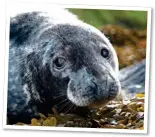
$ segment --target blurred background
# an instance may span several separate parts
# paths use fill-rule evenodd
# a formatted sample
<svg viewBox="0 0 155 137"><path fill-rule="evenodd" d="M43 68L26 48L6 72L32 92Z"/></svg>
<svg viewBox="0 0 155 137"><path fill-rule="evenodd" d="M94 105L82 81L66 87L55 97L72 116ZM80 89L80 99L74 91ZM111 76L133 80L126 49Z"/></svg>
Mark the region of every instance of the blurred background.
<svg viewBox="0 0 155 137"><path fill-rule="evenodd" d="M147 19L147 11L140 11L120 10L110 10L90 9L69 9L71 12L78 16L79 19L82 20L87 23L92 25L97 28L107 36L114 47L117 53L117 54L119 61L120 68L124 68L125 67L136 63L145 58L146 54L146 39Z"/></svg>

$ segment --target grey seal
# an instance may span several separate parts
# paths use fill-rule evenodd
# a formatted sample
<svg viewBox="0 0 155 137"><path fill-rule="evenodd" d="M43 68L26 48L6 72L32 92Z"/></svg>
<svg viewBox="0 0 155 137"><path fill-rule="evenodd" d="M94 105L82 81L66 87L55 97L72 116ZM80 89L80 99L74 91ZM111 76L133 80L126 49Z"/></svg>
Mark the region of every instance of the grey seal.
<svg viewBox="0 0 155 137"><path fill-rule="evenodd" d="M10 37L9 58L8 81L8 92L7 113L7 117L14 122L20 121L29 122L31 118L37 116L38 112L45 114L49 113L54 106L61 108L59 105L63 105L62 111L68 110L68 111L72 110L74 106L81 107L98 107L103 105L117 96L120 90L120 84L118 76L118 61L116 53L108 39L98 30L92 26L83 22L66 10L61 9L61 13L68 16L57 15L58 9L54 13L52 12L37 11L21 13L15 16L10 18Z"/></svg>

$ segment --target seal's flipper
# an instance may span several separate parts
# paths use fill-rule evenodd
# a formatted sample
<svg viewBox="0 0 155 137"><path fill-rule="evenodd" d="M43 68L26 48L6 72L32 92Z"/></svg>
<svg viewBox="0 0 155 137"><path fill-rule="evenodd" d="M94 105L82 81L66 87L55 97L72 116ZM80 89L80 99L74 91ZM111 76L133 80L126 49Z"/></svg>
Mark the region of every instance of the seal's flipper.
<svg viewBox="0 0 155 137"><path fill-rule="evenodd" d="M123 89L131 93L144 92L145 86L145 71L146 61L145 59L140 62L128 67L121 69L120 72L119 77L121 84L122 89Z"/></svg>

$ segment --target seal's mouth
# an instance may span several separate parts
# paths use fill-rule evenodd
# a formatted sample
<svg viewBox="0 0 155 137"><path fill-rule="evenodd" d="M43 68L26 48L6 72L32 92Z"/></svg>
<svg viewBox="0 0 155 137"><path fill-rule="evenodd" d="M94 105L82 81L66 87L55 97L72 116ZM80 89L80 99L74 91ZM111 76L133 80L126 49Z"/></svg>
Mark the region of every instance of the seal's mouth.
<svg viewBox="0 0 155 137"><path fill-rule="evenodd" d="M111 101L119 96L119 91L114 93L112 92L111 91L109 95L106 99L102 99L95 101L87 106L90 108L98 108L103 107L109 103Z"/></svg>
<svg viewBox="0 0 155 137"><path fill-rule="evenodd" d="M107 100L102 100L94 102L88 105L89 108L99 108L104 106L108 104L110 100L106 99Z"/></svg>
<svg viewBox="0 0 155 137"><path fill-rule="evenodd" d="M106 105L112 100L118 96L112 97L110 96L106 99L104 99L96 101L88 105L89 108L97 108L104 107Z"/></svg>

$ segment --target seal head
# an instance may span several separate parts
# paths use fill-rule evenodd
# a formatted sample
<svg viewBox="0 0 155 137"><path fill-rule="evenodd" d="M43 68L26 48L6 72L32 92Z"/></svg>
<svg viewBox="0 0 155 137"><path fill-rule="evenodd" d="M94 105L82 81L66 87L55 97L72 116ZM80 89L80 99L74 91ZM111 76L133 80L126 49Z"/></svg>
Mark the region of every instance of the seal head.
<svg viewBox="0 0 155 137"><path fill-rule="evenodd" d="M57 41L54 50L52 45L51 47L52 49L48 48L44 55L45 59L49 59L44 61L44 63L50 63L51 74L55 77L64 79L68 76L69 80L66 87L67 94L67 98L73 103L77 106L90 106L88 105L94 106L95 102L101 102L101 105L103 105L103 103L107 102L116 97L120 89L120 86L118 78L118 63L117 59L116 54L111 45L103 34L98 34L94 32L91 26L83 27L65 24L66 25L57 25L47 32L44 32L43 37L48 36L50 40L50 36L49 33L54 34L54 40ZM54 53L52 56L48 53ZM97 107L101 106L98 103Z"/></svg>

